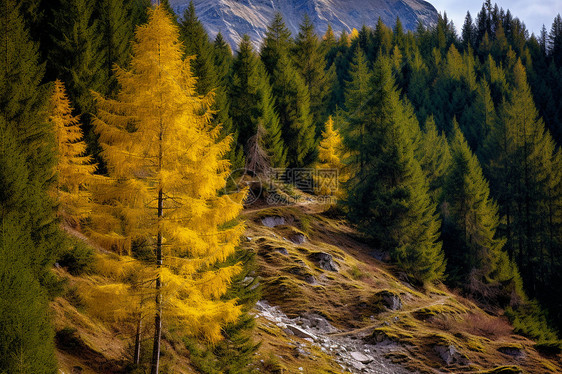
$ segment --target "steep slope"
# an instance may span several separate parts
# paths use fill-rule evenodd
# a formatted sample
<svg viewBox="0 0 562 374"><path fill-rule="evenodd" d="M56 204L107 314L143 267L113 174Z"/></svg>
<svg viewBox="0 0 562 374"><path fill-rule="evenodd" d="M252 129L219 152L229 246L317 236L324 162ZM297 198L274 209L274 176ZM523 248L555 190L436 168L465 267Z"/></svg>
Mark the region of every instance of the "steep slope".
<svg viewBox="0 0 562 374"><path fill-rule="evenodd" d="M343 30L350 31L353 27L358 29L365 25L374 27L379 17L388 26L394 25L398 16L406 29L411 30L415 28L419 20L427 26L437 22L437 11L431 4L422 0L240 0L193 0L198 15L212 38L220 31L233 47L237 45L244 34L248 34L257 46L265 34L266 28L277 11L281 12L289 29L295 35L298 31L298 26L302 21L304 14L308 14L315 25L319 33L324 33L330 24L337 33ZM189 0L170 0L172 7L181 16L189 4Z"/></svg>
<svg viewBox="0 0 562 374"><path fill-rule="evenodd" d="M242 246L257 255L257 271L252 277L258 277L263 289L263 300L256 305L254 312L257 323L254 333L255 342L262 342L255 356L255 368L264 373L349 373L404 374L412 371L422 373L562 373L562 358L560 354L546 354L539 352L533 341L513 333L513 328L501 314L501 310L483 310L475 304L442 286L419 290L407 283L393 266L385 262L387 256L366 244L345 221L326 206L312 201L312 197L297 194L289 188L281 200L298 202L292 205L272 206L261 200L244 211L247 228ZM126 319L100 318L84 299L92 288L114 283L113 272L121 271L123 263L113 255L97 247L97 256L106 268L112 263L110 271L97 264L81 276L73 276L59 266L55 272L68 284L66 293L51 304L56 323L59 367L63 373L129 373L136 325ZM163 363L170 373L196 373L189 361L189 353L184 344L180 329L165 325ZM143 333L142 361L148 360L150 345L150 323L146 323ZM81 234L70 231L73 236L88 241Z"/></svg>

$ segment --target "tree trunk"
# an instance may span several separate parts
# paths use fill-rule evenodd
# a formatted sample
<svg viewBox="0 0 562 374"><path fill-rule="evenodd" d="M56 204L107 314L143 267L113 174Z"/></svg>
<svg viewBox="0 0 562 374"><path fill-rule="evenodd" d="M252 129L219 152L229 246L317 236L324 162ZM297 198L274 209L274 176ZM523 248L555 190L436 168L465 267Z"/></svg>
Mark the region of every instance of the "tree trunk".
<svg viewBox="0 0 562 374"><path fill-rule="evenodd" d="M141 344L141 340L142 318L142 314L140 313L139 312L138 317L136 332L135 338L134 357L134 364L137 368L138 367L140 363Z"/></svg>
<svg viewBox="0 0 562 374"><path fill-rule="evenodd" d="M162 295L161 291L162 283L160 273L158 273L156 280L156 295L155 299L156 303L155 329L154 336L153 351L151 369L151 374L158 374L159 370L160 349L161 341L162 317ZM156 248L156 261L158 272L162 266L162 233L159 227ZM158 198L158 221L160 221L163 215L163 195L162 190L160 188Z"/></svg>

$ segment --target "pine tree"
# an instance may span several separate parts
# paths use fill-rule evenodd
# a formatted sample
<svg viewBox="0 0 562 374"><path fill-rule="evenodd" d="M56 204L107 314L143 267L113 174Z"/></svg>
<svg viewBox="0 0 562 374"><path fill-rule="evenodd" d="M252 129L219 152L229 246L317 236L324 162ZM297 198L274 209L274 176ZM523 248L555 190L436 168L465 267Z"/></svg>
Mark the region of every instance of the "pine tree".
<svg viewBox="0 0 562 374"><path fill-rule="evenodd" d="M479 154L482 146L485 142L490 133L492 127L497 119L495 108L491 95L489 86L486 80L481 80L478 85L475 99L471 106L461 115L462 123L461 129L474 153Z"/></svg>
<svg viewBox="0 0 562 374"><path fill-rule="evenodd" d="M83 136L78 117L72 115L72 108L65 91L64 84L58 79L54 86L54 91L51 97L49 119L54 131L57 148L57 164L56 168L57 178L55 197L60 204L59 213L69 224L76 225L81 218L85 218L90 209L90 195L87 188L93 181L93 177L96 167L92 162L91 156L86 155L86 144L83 140Z"/></svg>
<svg viewBox="0 0 562 374"><path fill-rule="evenodd" d="M562 18L559 13L554 19L550 32L548 36L549 46L549 54L552 58L555 63L558 67L562 66Z"/></svg>
<svg viewBox="0 0 562 374"><path fill-rule="evenodd" d="M231 146L229 137L217 142L221 128L211 126L211 114L212 96L201 97L195 94L195 81L189 65L190 59L183 59L178 30L162 5L150 12L148 23L137 29L132 47L133 55L130 70L118 69L117 77L121 90L115 100L105 99L98 95L99 115L95 122L110 176L116 181L104 191L114 202L107 210L115 210L113 218L107 217L101 222L94 222L90 232L103 231L98 235L128 250L135 239L149 239L154 246L155 260L155 321L153 354L151 372L155 374L159 371L162 317L179 321L187 333L205 335L211 342L221 340L221 326L236 319L241 311L234 301L226 301L219 299L226 291L231 277L239 271L239 266L227 266L213 269L213 265L226 260L234 251L243 229L242 225L234 221L242 207L240 203L243 196L217 195L218 190L224 188L229 169L227 161L221 159Z"/></svg>
<svg viewBox="0 0 562 374"><path fill-rule="evenodd" d="M215 69L213 51L213 47L205 30L203 25L197 17L193 1L190 1L188 8L184 12L180 25L180 33L186 56L194 56L191 64L194 75L198 78L196 86L197 92L202 95L206 94L216 87L218 78Z"/></svg>
<svg viewBox="0 0 562 374"><path fill-rule="evenodd" d="M102 35L100 31L99 21L95 16L96 3L92 0L61 0L57 7L53 10L52 37L54 45L48 56L48 68L53 79L59 78L66 83L70 100L75 106L76 112L82 115L82 119L88 127L90 120L90 113L94 113L95 106L91 90L107 94L110 87L105 85L109 78L107 72L107 59L103 57L104 52L102 48ZM113 49L110 53L116 53Z"/></svg>
<svg viewBox="0 0 562 374"><path fill-rule="evenodd" d="M506 306L514 290L518 297L523 297L522 284L516 268L503 249L506 240L496 237L496 231L499 224L498 205L491 199L489 188L477 158L471 151L457 123L454 122L451 145L452 161L444 186L444 198L445 202L444 213L443 244L447 258L449 281L455 285L462 284L472 296L486 302L494 304L499 302Z"/></svg>
<svg viewBox="0 0 562 374"><path fill-rule="evenodd" d="M270 158L272 166L280 168L286 166L286 152L282 138L281 128L278 117L274 110L274 102L268 77L261 62L254 52L249 38L246 34L239 45L239 51L233 63L233 76L231 85L230 100L231 104L230 111L234 127L239 133L239 142L245 145L258 131L259 126L263 127L264 133L262 139L264 147Z"/></svg>
<svg viewBox="0 0 562 374"><path fill-rule="evenodd" d="M366 132L366 120L365 113L369 105L368 100L370 95L372 74L368 67L366 58L362 49L357 48L349 70L350 80L346 85L345 94L346 121L348 124L344 131L344 142L349 150L358 150L350 155L354 161L350 165L352 168L351 173L357 173L364 168L363 154L359 150L365 148Z"/></svg>
<svg viewBox="0 0 562 374"><path fill-rule="evenodd" d="M552 138L545 128L543 121L539 117L533 102L525 70L519 58L514 66L512 87L509 98L499 110L499 118L492 130L485 147L486 171L491 183L492 192L499 202L502 214L506 216L505 224L501 228L507 239L506 247L510 257L516 261L522 273L526 288L531 296L545 292L550 285L544 259L559 240L560 234L552 235L554 222L546 222L545 217L553 217L560 212L559 198L551 199L553 191L559 190L561 182L557 177L558 173L554 171L559 165L556 160L559 156Z"/></svg>
<svg viewBox="0 0 562 374"><path fill-rule="evenodd" d="M277 12L274 17L270 25L268 26L265 37L262 43L262 48L260 52L261 59L263 62L267 72L272 77L275 70L280 62L281 55L287 55L291 47L292 42L291 38L291 34L284 22L281 13Z"/></svg>
<svg viewBox="0 0 562 374"><path fill-rule="evenodd" d="M50 282L51 274L49 269L53 262L55 254L60 243L60 237L55 216L55 206L48 193L53 180L54 154L54 141L50 127L46 119L46 89L40 85L44 72L44 66L38 64L38 48L30 39L19 12L19 8L15 1L9 0L0 9L0 27L4 31L0 39L1 47L0 74L0 116L4 119L6 126L12 129L25 158L28 171L26 202L22 208L26 215L26 228L30 230L33 243L29 250L34 271L44 285Z"/></svg>
<svg viewBox="0 0 562 374"><path fill-rule="evenodd" d="M471 15L469 11L467 11L461 33L462 40L463 44L466 49L471 48L475 49L475 40L476 34L475 36L476 31L474 27Z"/></svg>
<svg viewBox="0 0 562 374"><path fill-rule="evenodd" d="M222 136L232 136L232 146L226 157L230 160L233 170L240 169L244 167L245 162L243 145L239 141L239 131L234 126L230 113L229 88L231 83L232 75L233 56L230 47L226 42L220 32L217 35L213 44L213 52L215 69L217 76L217 87L215 91L215 106L218 110L215 117L215 122L221 125L222 131Z"/></svg>
<svg viewBox="0 0 562 374"><path fill-rule="evenodd" d="M125 66L128 61L130 53L130 44L133 34L133 27L128 12L127 5L124 0L104 0L96 2L96 10L99 30L101 35L100 42L100 49L103 56L103 66L104 74L109 80L103 83L106 87L106 93L114 93L116 89L116 81L113 72L114 65Z"/></svg>
<svg viewBox="0 0 562 374"><path fill-rule="evenodd" d="M193 1L191 1L179 25L181 38L186 56L192 56L193 60L191 66L194 74L197 78L196 90L198 94L205 95L212 91L215 95L215 100L212 109L217 112L212 122L222 127L222 137L229 136L233 139L233 146L226 156L231 162L235 169L243 167L243 151L237 143L239 141L237 132L234 128L229 113L228 90L227 83L232 58L228 59L227 54L230 54L230 49L224 50L225 45L221 35L218 43L222 40L223 45L219 45L217 49L210 39L203 25L197 17ZM220 53L221 65L217 65L217 57L214 52Z"/></svg>
<svg viewBox="0 0 562 374"><path fill-rule="evenodd" d="M314 25L306 14L300 26L300 30L296 38L294 46L292 50L292 58L296 69L300 74L310 94L310 109L313 123L316 129L316 133L319 134L323 124L327 119L329 110L328 105L328 101L331 94L331 82L325 68L326 64L323 53L322 55L320 43L314 29Z"/></svg>
<svg viewBox="0 0 562 374"><path fill-rule="evenodd" d="M343 189L341 188L348 178L343 161L345 155L345 151L342 139L338 130L334 128L334 123L331 115L325 125L325 129L322 133L322 138L318 147L318 162L316 166L317 172L317 176L318 192L323 195L342 196Z"/></svg>
<svg viewBox="0 0 562 374"><path fill-rule="evenodd" d="M37 249L37 240L31 237L38 234L33 229L30 215L40 213L34 210L38 205L29 194L38 190L29 184L33 177L28 171L28 161L23 148L15 133L13 123L8 124L3 114L0 118L0 132L2 136L0 147L0 302L0 371L7 373L40 373L51 374L56 372L56 362L54 356L54 334L48 318L48 308L45 288L40 286L36 272L46 259L37 256L45 256ZM0 13L0 22L5 21L5 13Z"/></svg>
<svg viewBox="0 0 562 374"><path fill-rule="evenodd" d="M133 26L133 30L137 26L144 24L148 21L148 10L151 5L151 0L136 0L138 1L133 1L129 3L129 10L131 25Z"/></svg>
<svg viewBox="0 0 562 374"><path fill-rule="evenodd" d="M418 162L414 159L414 147L411 141L411 135L400 119L404 110L392 78L390 63L385 57L380 57L374 66L373 77L370 83L371 91L367 98L369 102L363 113L364 133L364 141L358 146L351 146L350 151L360 154L362 167L357 167L358 171L347 183L347 197L345 202L351 221L356 223L360 229L372 238L377 245L389 251L408 276L418 282L431 282L442 278L445 264L438 236L439 224L435 214L435 206L430 201L427 183ZM348 110L361 109L348 105Z"/></svg>
<svg viewBox="0 0 562 374"><path fill-rule="evenodd" d="M47 290L53 278L50 272L60 240L55 214L55 206L47 192L51 186L54 159L52 151L54 144L45 116L45 89L40 85L44 72L44 67L38 64L38 48L30 39L16 1L5 0L0 7L0 121L0 217L1 221L0 234L0 356L0 371L8 373L55 373L53 329L48 320Z"/></svg>
<svg viewBox="0 0 562 374"><path fill-rule="evenodd" d="M447 140L444 134L439 134L434 120L431 115L425 122L424 129L419 146L416 150L415 155L424 173L429 185L429 193L434 204L439 205L442 201L442 187L444 183L445 176L451 164L451 156Z"/></svg>
<svg viewBox="0 0 562 374"><path fill-rule="evenodd" d="M288 54L282 54L278 64L271 77L272 85L272 92L275 99L275 107L279 116L282 132L283 140L287 150L287 162L289 167L305 167L311 164L315 159L316 144L315 139L315 130L310 111L310 102L308 90L302 79L291 65Z"/></svg>

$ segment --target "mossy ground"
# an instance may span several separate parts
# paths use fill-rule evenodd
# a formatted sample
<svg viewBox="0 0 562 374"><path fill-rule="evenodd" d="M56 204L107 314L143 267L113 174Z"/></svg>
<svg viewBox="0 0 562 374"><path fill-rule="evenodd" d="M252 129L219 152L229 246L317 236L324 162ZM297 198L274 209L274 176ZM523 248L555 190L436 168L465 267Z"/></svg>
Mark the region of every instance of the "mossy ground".
<svg viewBox="0 0 562 374"><path fill-rule="evenodd" d="M538 353L534 342L513 333L513 328L499 310L492 315L479 308L475 303L452 292L442 285L422 289L411 286L395 267L386 262L387 256L373 248L328 206L312 203L299 203L298 205L270 207L265 204L249 207L243 215L248 225L242 247L257 253L258 273L265 298L272 305L278 306L291 318L307 313L316 313L325 317L340 330L339 336L352 336L369 341L386 338L394 345L384 353L389 360L419 373L433 373L437 372L506 374L519 373L562 373L561 354L555 349L547 349L547 353ZM81 300L80 289L111 282L94 271L74 277L63 269L56 269L58 276L67 280L67 292L51 304L61 344L58 351L60 370L71 373L75 366L81 366L82 373L125 372L131 359L134 325L126 321L107 322L93 316ZM256 367L263 373L342 373L341 368L332 357L313 344L286 334L282 329L263 318L258 318L254 338L262 343L256 354ZM188 354L182 342L180 327L165 326L163 353L164 373L191 373ZM439 345L453 345L467 361L446 366L434 348ZM309 256L317 251L330 254L339 271L322 270ZM399 310L388 310L381 301L381 292L399 295L403 307ZM269 216L283 217L286 224L272 228L262 225L261 219ZM294 354L296 339L311 353L305 357ZM518 348L523 354L517 357L500 352L501 347ZM305 243L296 244L289 239L296 234L304 235ZM149 356L150 337L147 330L144 355ZM147 318L145 325L149 328L150 322ZM110 254L98 254L110 258Z"/></svg>

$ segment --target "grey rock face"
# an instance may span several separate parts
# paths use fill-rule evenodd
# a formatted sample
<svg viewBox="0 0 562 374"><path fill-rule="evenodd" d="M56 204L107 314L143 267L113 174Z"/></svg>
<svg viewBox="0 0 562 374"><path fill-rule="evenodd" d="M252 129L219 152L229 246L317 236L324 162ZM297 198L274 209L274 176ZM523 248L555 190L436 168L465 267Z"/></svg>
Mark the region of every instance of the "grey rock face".
<svg viewBox="0 0 562 374"><path fill-rule="evenodd" d="M322 269L325 270L336 272L339 270L339 266L337 265L333 259L332 255L322 252L318 252L314 253L309 256L310 260L311 260L316 263L317 266Z"/></svg>
<svg viewBox="0 0 562 374"><path fill-rule="evenodd" d="M248 34L257 47L265 35L266 29L276 12L281 12L287 26L295 36L298 32L298 26L302 21L304 14L308 14L310 18L315 25L318 33L323 34L330 24L337 34L344 30L348 32L355 28L359 29L364 25L374 27L379 17L389 27L393 27L398 16L406 30L414 30L419 19L425 26L436 24L438 15L436 9L428 2L421 0L193 0L199 19L203 22L212 39L220 31L227 41L235 49L244 34ZM180 17L189 5L189 0L170 0L171 5Z"/></svg>
<svg viewBox="0 0 562 374"><path fill-rule="evenodd" d="M285 220L283 217L275 216L270 216L268 217L263 217L261 221L264 226L271 228L285 224Z"/></svg>

